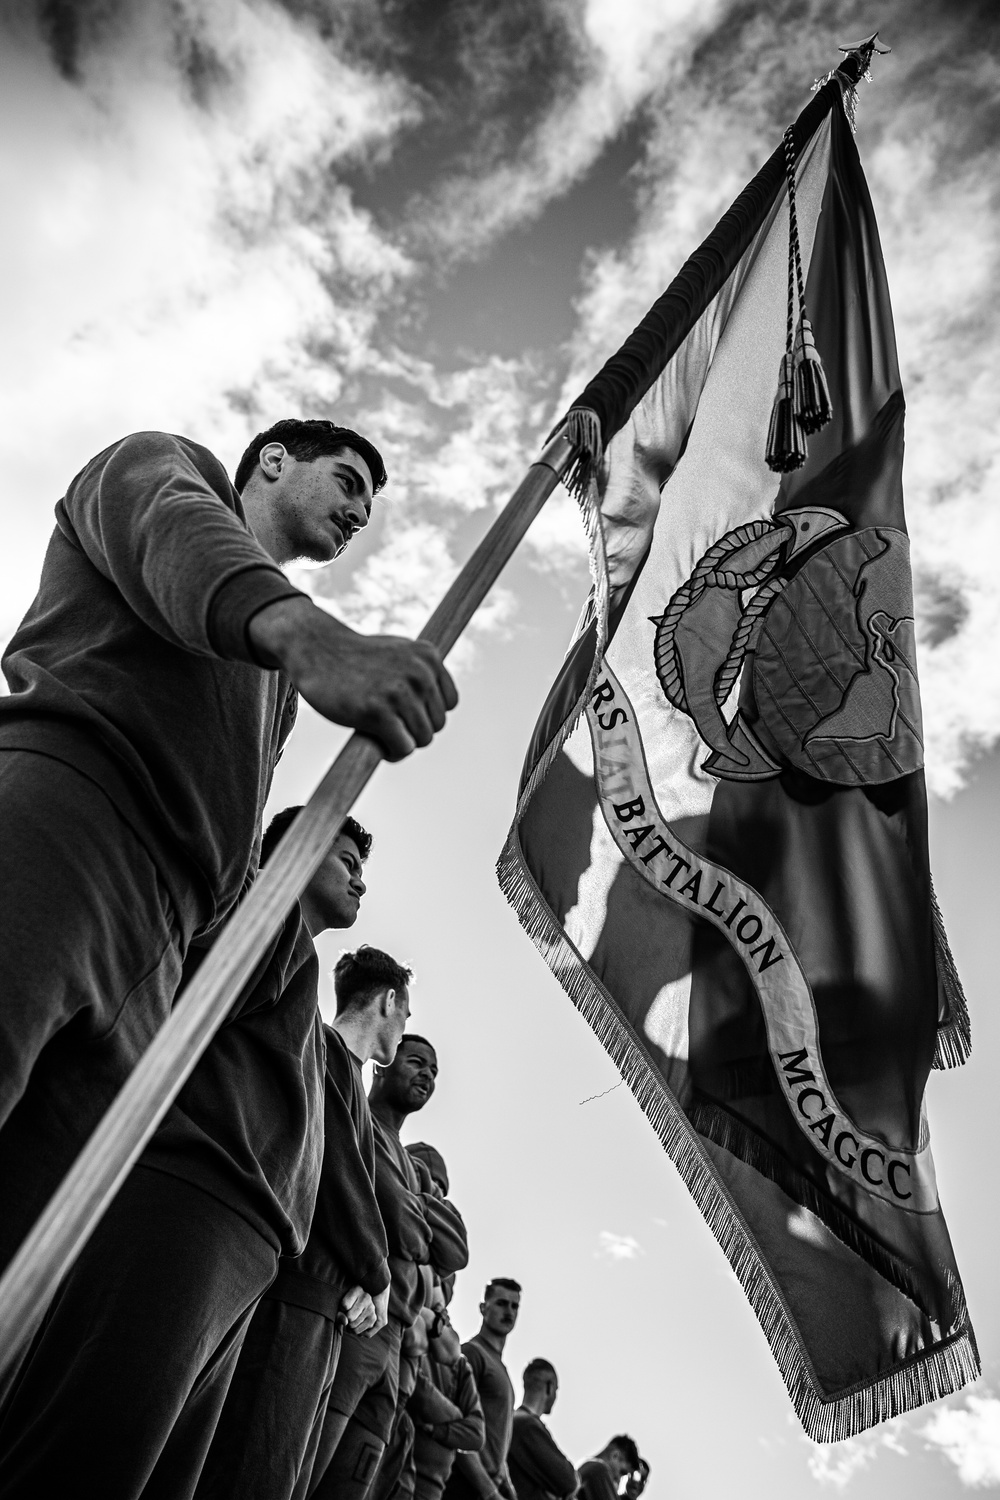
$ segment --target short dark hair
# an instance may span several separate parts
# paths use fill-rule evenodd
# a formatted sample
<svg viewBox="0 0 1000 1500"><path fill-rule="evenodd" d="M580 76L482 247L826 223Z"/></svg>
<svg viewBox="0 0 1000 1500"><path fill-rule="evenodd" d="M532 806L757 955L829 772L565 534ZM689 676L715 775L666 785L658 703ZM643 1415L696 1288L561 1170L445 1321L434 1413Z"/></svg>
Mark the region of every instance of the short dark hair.
<svg viewBox="0 0 1000 1500"><path fill-rule="evenodd" d="M382 950L363 944L354 952L342 953L333 969L333 975L338 1015L352 1008L361 1008L376 994L390 988L400 990L406 987L413 976L410 968L400 964Z"/></svg>
<svg viewBox="0 0 1000 1500"><path fill-rule="evenodd" d="M530 1361L523 1371L522 1379L524 1386L541 1384L549 1376L556 1376L555 1367L548 1361L542 1358L535 1358Z"/></svg>
<svg viewBox="0 0 1000 1500"><path fill-rule="evenodd" d="M272 442L280 442L293 457L301 462L310 462L321 456L338 452L347 447L364 460L371 473L373 493L378 493L388 480L382 456L372 443L353 430L322 419L282 419L255 436L242 455L234 476L234 486L241 494L257 464L262 447Z"/></svg>
<svg viewBox="0 0 1000 1500"><path fill-rule="evenodd" d="M407 1042L415 1042L427 1046L437 1055L433 1044L426 1038L417 1034L407 1032L401 1037L399 1045L400 1050Z"/></svg>
<svg viewBox="0 0 1000 1500"><path fill-rule="evenodd" d="M640 1454L636 1443L628 1434L619 1434L611 1438L606 1446L605 1451L613 1447L617 1448L628 1461L633 1472L640 1467Z"/></svg>
<svg viewBox="0 0 1000 1500"><path fill-rule="evenodd" d="M302 805L295 805L281 810L272 817L262 838L260 863L261 867L269 860L278 844L297 815L302 809ZM370 852L373 840L371 836L353 817L347 816L338 833L347 835L356 843L362 862L366 860Z"/></svg>
<svg viewBox="0 0 1000 1500"><path fill-rule="evenodd" d="M521 1286L517 1281L510 1278L500 1277L498 1278L493 1278L486 1286L484 1293L484 1300L489 1298L491 1291L497 1288L501 1288L516 1292L520 1294L522 1290Z"/></svg>

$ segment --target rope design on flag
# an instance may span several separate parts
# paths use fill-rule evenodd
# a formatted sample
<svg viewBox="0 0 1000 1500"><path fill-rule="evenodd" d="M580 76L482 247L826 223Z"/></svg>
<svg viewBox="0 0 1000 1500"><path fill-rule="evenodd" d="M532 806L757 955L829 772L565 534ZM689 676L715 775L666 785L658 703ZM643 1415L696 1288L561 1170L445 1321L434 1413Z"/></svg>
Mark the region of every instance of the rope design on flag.
<svg viewBox="0 0 1000 1500"><path fill-rule="evenodd" d="M707 588L718 587L734 591L762 586L743 611L726 657L715 676L714 693L720 708L727 699L741 667L755 627L767 606L785 588L786 580L772 577L780 561L777 555L781 545L795 536L792 526L759 520L742 525L728 533L705 554L689 579L675 592L657 623L654 660L664 692L671 703L682 712L689 711L680 658L676 643L676 630L685 611L700 598ZM721 566L728 555L769 535L773 535L773 550L758 567L741 572Z"/></svg>

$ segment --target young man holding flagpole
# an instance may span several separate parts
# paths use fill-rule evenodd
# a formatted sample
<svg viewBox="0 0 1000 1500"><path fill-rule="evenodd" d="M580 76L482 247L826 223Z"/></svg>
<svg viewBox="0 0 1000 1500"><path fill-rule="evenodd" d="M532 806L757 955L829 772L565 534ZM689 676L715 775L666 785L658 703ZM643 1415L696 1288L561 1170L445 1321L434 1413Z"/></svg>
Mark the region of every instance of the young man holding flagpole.
<svg viewBox="0 0 1000 1500"><path fill-rule="evenodd" d="M280 566L297 558L328 563L367 522L373 496L386 481L383 460L369 440L329 421L286 421L258 434L241 459L234 485L211 452L186 438L152 432L134 434L103 451L82 470L60 501L36 599L8 646L3 666L11 692L0 699L0 873L5 897L0 949L6 999L0 1021L0 1267L9 1260L170 1010L190 941L223 922L255 875L261 815L277 757L294 721L299 692L325 717L374 734L392 759L428 743L457 699L452 682L433 648L395 638L360 636L320 609L286 580Z"/></svg>

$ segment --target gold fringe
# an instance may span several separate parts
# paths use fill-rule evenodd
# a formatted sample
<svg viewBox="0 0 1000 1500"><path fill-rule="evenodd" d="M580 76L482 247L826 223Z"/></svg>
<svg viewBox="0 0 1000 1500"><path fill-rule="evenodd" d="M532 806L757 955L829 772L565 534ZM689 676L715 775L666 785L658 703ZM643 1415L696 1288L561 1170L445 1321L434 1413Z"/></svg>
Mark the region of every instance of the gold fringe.
<svg viewBox="0 0 1000 1500"><path fill-rule="evenodd" d="M576 702L549 744L545 747L528 776L518 802L515 819L519 819L536 788L544 778L557 754L577 724L593 691L602 666L608 630L609 594L608 572L595 463L590 467L586 486L582 488L571 478L564 481L578 502L588 544L591 590L586 620L595 619L595 652L586 683ZM569 413L562 427L554 430L553 437L562 429L574 445L596 440L598 455L600 448L600 428L596 413L577 407Z"/></svg>
<svg viewBox="0 0 1000 1500"><path fill-rule="evenodd" d="M935 955L938 979L948 1005L948 1018L939 1026L933 1068L944 1069L962 1066L970 1058L972 1049L971 1021L967 1000L948 941L943 918L932 882L931 887Z"/></svg>
<svg viewBox="0 0 1000 1500"><path fill-rule="evenodd" d="M597 474L603 459L603 442L600 422L596 413L588 408L570 408L562 425L564 432L577 451L565 481L567 488L581 503L596 481Z"/></svg>
<svg viewBox="0 0 1000 1500"><path fill-rule="evenodd" d="M515 822L497 866L501 887L524 928L573 1002L608 1051L674 1163L705 1220L729 1260L760 1323L797 1414L807 1434L817 1442L833 1442L852 1437L888 1419L956 1391L978 1377L981 1365L971 1328L964 1329L933 1350L907 1359L879 1378L824 1399L790 1315L739 1209L727 1194L690 1123L616 1005L556 921L521 857Z"/></svg>

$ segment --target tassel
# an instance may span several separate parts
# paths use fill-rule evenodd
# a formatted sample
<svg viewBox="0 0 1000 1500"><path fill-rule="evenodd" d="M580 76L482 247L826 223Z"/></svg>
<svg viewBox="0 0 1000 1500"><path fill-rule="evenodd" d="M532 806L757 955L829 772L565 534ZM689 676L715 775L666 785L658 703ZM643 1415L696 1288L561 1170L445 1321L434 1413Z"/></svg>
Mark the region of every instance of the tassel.
<svg viewBox="0 0 1000 1500"><path fill-rule="evenodd" d="M587 408L574 407L570 409L562 425L566 436L577 452L569 471L564 481L570 493L580 500L586 496L596 476L603 458L603 445L600 421L596 413Z"/></svg>
<svg viewBox="0 0 1000 1500"><path fill-rule="evenodd" d="M803 430L808 435L820 430L832 418L832 404L827 380L821 358L816 347L812 328L808 317L803 313L799 325L794 352L796 405Z"/></svg>
<svg viewBox="0 0 1000 1500"><path fill-rule="evenodd" d="M765 457L768 467L776 472L783 473L800 468L806 459L806 442L802 424L796 406L794 356L787 352L782 358L779 374L779 381L771 416Z"/></svg>

